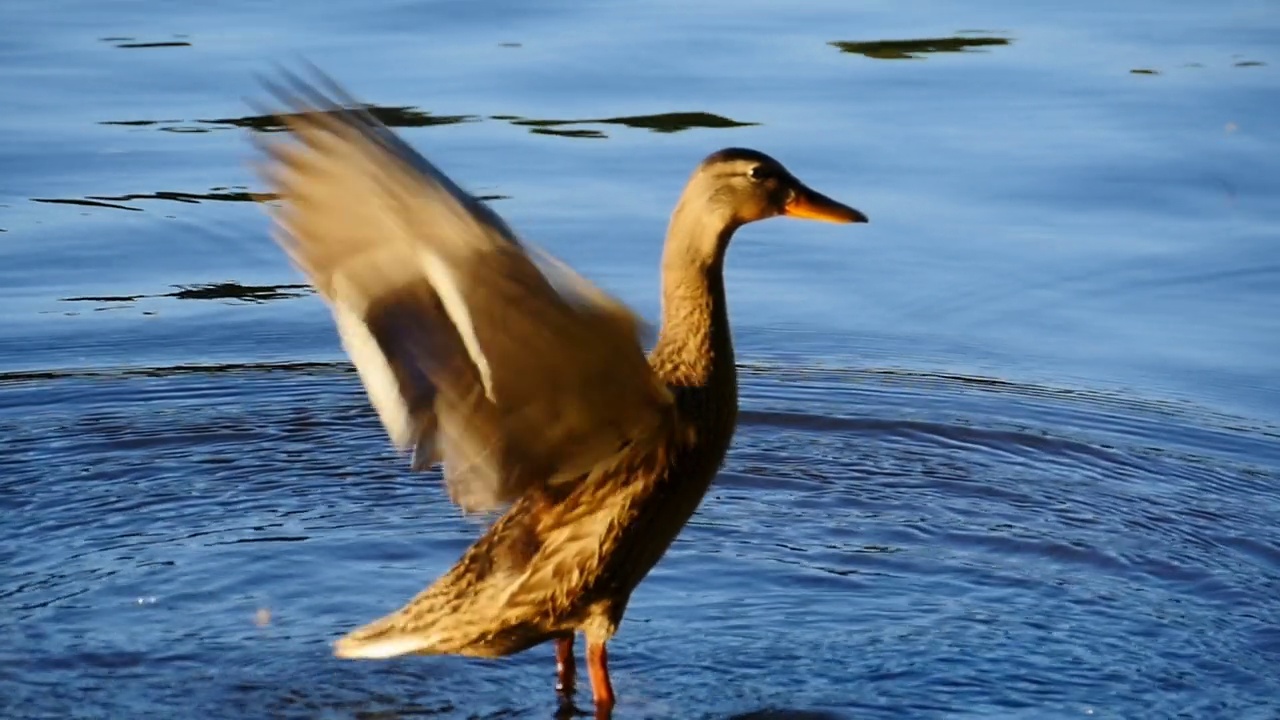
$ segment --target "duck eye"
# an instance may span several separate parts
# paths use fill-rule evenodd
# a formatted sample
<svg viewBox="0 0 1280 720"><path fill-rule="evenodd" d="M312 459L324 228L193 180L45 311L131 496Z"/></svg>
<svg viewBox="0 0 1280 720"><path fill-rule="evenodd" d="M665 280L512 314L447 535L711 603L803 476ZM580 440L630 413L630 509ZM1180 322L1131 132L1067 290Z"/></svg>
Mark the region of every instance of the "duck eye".
<svg viewBox="0 0 1280 720"><path fill-rule="evenodd" d="M762 164L757 165L752 167L749 173L750 178L756 181L763 181L775 177L776 173L770 168Z"/></svg>

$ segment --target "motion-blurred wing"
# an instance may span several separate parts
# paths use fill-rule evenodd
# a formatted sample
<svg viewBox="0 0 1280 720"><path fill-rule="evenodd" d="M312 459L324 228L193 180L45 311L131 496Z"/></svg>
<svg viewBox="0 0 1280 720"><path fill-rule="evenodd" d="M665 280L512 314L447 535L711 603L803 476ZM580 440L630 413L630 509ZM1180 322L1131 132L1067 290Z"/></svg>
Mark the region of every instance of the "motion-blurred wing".
<svg viewBox="0 0 1280 720"><path fill-rule="evenodd" d="M325 93L290 76L286 86L271 86L295 141L261 141L267 157L261 172L281 197L274 211L278 242L330 304L340 336L390 437L397 447L413 450L415 470L442 460L451 497L466 510L490 510L514 499L534 485L577 479L627 446L658 438L672 412L670 392L652 373L639 343L640 322L626 307L550 256L527 251L497 214L464 191L328 80Z"/></svg>

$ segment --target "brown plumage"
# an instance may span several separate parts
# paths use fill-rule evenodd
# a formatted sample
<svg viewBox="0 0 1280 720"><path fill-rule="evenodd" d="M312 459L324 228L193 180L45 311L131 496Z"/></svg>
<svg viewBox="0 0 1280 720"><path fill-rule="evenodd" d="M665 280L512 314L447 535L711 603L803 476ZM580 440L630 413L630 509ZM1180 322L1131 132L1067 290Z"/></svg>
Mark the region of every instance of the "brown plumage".
<svg viewBox="0 0 1280 720"><path fill-rule="evenodd" d="M694 172L671 218L663 259L662 324L658 342L646 359L639 336L641 324L627 308L554 259L520 242L498 215L463 191L328 80L325 93L291 77L286 87L272 87L295 142L262 142L267 159L261 170L280 195L277 240L331 306L340 335L394 444L413 453L415 470L441 463L450 497L467 511L507 510L447 573L402 608L339 639L335 654L351 658L446 653L495 658L555 639L561 688L573 691L573 634L584 634L597 711L607 715L613 704L604 645L617 630L632 592L666 551L703 498L729 447L737 416L737 383L722 274L725 252L735 229L749 222L779 215L865 223L863 214L808 189L772 158L752 150L726 149L708 156Z"/></svg>

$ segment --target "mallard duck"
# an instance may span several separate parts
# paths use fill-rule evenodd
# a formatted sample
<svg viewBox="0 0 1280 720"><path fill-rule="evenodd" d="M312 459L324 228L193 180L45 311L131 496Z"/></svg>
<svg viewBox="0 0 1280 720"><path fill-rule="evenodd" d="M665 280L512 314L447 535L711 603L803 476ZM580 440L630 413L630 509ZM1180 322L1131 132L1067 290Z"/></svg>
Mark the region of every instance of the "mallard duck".
<svg viewBox="0 0 1280 720"><path fill-rule="evenodd" d="M808 188L776 160L756 150L731 148L712 153L695 168L671 217L662 262L661 332L647 357L642 346L643 324L629 309L553 257L521 241L495 212L467 193L323 76L312 84L291 77L269 88L284 107L271 109L291 129L291 140L262 140L264 178L280 196L272 210L278 243L330 306L340 338L392 443L411 454L413 470L440 466L450 499L468 513L505 511L442 577L399 609L338 639L334 654L344 658L387 658L411 653L501 657L555 640L558 690L573 693L575 633L583 634L596 713L607 716L615 702L607 666L607 644L618 629L632 592L663 555L699 505L731 444L738 410L737 380L722 270L731 237L744 224L781 215L845 223L868 221L862 213Z"/></svg>

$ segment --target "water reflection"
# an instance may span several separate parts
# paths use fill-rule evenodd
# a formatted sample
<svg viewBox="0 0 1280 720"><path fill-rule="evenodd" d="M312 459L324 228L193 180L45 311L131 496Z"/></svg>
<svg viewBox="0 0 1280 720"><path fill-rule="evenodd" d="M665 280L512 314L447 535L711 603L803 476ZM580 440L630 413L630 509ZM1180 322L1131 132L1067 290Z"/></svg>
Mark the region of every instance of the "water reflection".
<svg viewBox="0 0 1280 720"><path fill-rule="evenodd" d="M112 368L65 368L0 372L0 387L41 381L114 380L126 381L138 378L178 378L188 376L223 375L293 374L306 375L351 375L355 373L354 367L346 363L318 361L294 361L290 362L254 362L203 364L188 364L168 366L127 366ZM148 296L119 296L119 298L106 298L130 300ZM67 298L64 300L100 300L104 298Z"/></svg>
<svg viewBox="0 0 1280 720"><path fill-rule="evenodd" d="M116 196L87 196L91 200L121 202L136 200L165 200L195 204L205 201L250 202L264 202L278 199L277 193L263 192L252 192L241 186L237 188L225 187L214 187L207 193L191 193L175 191L160 191L152 193L134 193Z"/></svg>
<svg viewBox="0 0 1280 720"><path fill-rule="evenodd" d="M475 115L437 115L409 106L382 106L362 104L361 108L389 127L419 127L454 124L479 120ZM195 121L202 124L226 127L245 127L264 132L277 132L286 130L289 114L264 114L232 118L204 119Z"/></svg>
<svg viewBox="0 0 1280 720"><path fill-rule="evenodd" d="M606 138L606 134L598 130L573 127L584 125L616 125L662 133L673 133L695 128L720 129L753 126L759 123L739 121L709 112L693 111L612 117L575 119L548 119L528 118L516 115L495 115L488 118L530 128L532 133L584 138ZM100 121L99 124L127 127L153 127L159 131L184 133L202 133L225 129L248 128L262 132L281 132L287 129L287 115L260 114L240 117L186 120L180 119L144 119ZM481 116L467 114L451 115L438 115L409 106L390 107L365 104L363 108L388 127L423 127L481 121Z"/></svg>
<svg viewBox="0 0 1280 720"><path fill-rule="evenodd" d="M232 300L241 302L258 303L273 300L296 298L310 294L314 291L308 284L246 285L229 281L225 282L184 285L175 285L175 290L169 293L104 296L82 296L59 298L64 302L131 303L144 299L169 298L184 300Z"/></svg>
<svg viewBox="0 0 1280 720"><path fill-rule="evenodd" d="M183 35L172 35L175 40L163 41L138 41L135 37L117 36L99 38L100 42L111 43L117 48L128 49L163 48L170 47L190 47L192 43L182 39L189 36Z"/></svg>
<svg viewBox="0 0 1280 720"><path fill-rule="evenodd" d="M725 716L722 720L846 720L844 716L826 711L769 707ZM586 706L581 706L572 700L562 699L553 716L557 720L570 720L587 717L603 720L609 720L613 717L610 712L593 709L588 699ZM692 701L689 705L696 706Z"/></svg>
<svg viewBox="0 0 1280 720"><path fill-rule="evenodd" d="M286 122L289 115L260 114L238 117L186 120L122 120L100 121L99 124L135 127L155 126L158 130L172 132L207 132L223 129L248 128L262 132L281 132L287 129ZM381 106L364 104L362 108L389 127L418 127L454 124L480 120L476 115L437 115L409 106Z"/></svg>
<svg viewBox="0 0 1280 720"><path fill-rule="evenodd" d="M32 202L114 209L141 212L142 208L120 203L142 200L157 200L196 204L207 201L228 202L252 202L267 203L278 199L277 193L252 191L244 186L223 186L212 188L208 193L193 193L177 191L160 191L149 193L130 193L118 195L90 195L83 198L31 198ZM510 198L512 196L499 194L473 195L477 200L488 202Z"/></svg>
<svg viewBox="0 0 1280 720"><path fill-rule="evenodd" d="M1265 62L1253 60L1239 60L1231 62L1231 67L1242 68L1247 68L1262 67L1267 66ZM1160 75L1165 72L1155 67L1138 67L1130 70L1129 74L1146 75ZM1198 62L1183 63L1178 69L1202 69L1207 67L1205 63Z"/></svg>
<svg viewBox="0 0 1280 720"><path fill-rule="evenodd" d="M824 711L799 710L768 708L729 716L724 720L843 720L843 716Z"/></svg>
<svg viewBox="0 0 1280 720"><path fill-rule="evenodd" d="M95 200L72 198L30 198L33 202L49 204L57 204L74 205L90 207L108 208L132 211L141 211L141 209L133 207Z"/></svg>
<svg viewBox="0 0 1280 720"><path fill-rule="evenodd" d="M277 199L277 194L266 192L253 192L242 186L225 187L213 187L208 193L192 193L177 191L160 191L149 193L130 193L118 195L90 195L83 198L30 198L35 203L74 205L89 207L116 209L139 212L142 208L121 204L126 202L140 200L160 200L193 204L209 201L230 202L267 202Z"/></svg>
<svg viewBox="0 0 1280 720"><path fill-rule="evenodd" d="M135 49L146 48L181 47L187 47L192 45L191 43L179 41L164 41L160 42L151 42L129 43L116 44L117 48Z"/></svg>
<svg viewBox="0 0 1280 720"><path fill-rule="evenodd" d="M707 112L672 112L654 114L578 120L558 119L534 119L511 115L492 116L491 119L506 121L514 125L530 127L531 133L583 138L607 138L606 134L599 130L572 128L571 126L594 124L619 125L661 133L673 133L695 128L723 129L759 125L754 122L743 122Z"/></svg>
<svg viewBox="0 0 1280 720"><path fill-rule="evenodd" d="M1009 38L990 36L956 36L942 38L886 40L872 41L836 41L828 43L845 53L860 54L873 59L922 59L928 53L950 52L974 52L976 48L1007 45L1012 42Z"/></svg>

